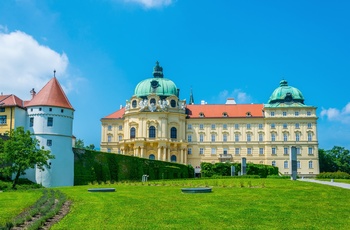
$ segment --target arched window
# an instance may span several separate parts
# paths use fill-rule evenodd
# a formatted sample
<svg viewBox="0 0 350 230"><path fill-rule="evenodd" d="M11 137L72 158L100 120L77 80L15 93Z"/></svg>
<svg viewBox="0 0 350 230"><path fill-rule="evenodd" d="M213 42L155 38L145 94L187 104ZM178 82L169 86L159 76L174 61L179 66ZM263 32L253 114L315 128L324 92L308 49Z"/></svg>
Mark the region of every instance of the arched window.
<svg viewBox="0 0 350 230"><path fill-rule="evenodd" d="M132 102L132 108L136 108L137 106L137 102L138 101L134 100Z"/></svg>
<svg viewBox="0 0 350 230"><path fill-rule="evenodd" d="M177 129L174 127L172 127L170 131L171 131L170 134L170 135L172 139L176 139L177 137Z"/></svg>
<svg viewBox="0 0 350 230"><path fill-rule="evenodd" d="M136 130L133 126L130 130L130 139L135 138L136 134Z"/></svg>
<svg viewBox="0 0 350 230"><path fill-rule="evenodd" d="M170 105L171 103L171 107L174 107L172 108L176 107L176 101L175 100L171 100Z"/></svg>
<svg viewBox="0 0 350 230"><path fill-rule="evenodd" d="M154 104L155 106L156 102L156 101L153 97L150 101L150 104Z"/></svg>
<svg viewBox="0 0 350 230"><path fill-rule="evenodd" d="M149 129L149 138L155 138L156 136L156 130L154 126L150 126Z"/></svg>
<svg viewBox="0 0 350 230"><path fill-rule="evenodd" d="M155 160L155 155L151 154L150 156L149 154L149 159L151 160Z"/></svg>
<svg viewBox="0 0 350 230"><path fill-rule="evenodd" d="M177 159L176 155L172 155L171 158L171 162L176 162L177 160Z"/></svg>

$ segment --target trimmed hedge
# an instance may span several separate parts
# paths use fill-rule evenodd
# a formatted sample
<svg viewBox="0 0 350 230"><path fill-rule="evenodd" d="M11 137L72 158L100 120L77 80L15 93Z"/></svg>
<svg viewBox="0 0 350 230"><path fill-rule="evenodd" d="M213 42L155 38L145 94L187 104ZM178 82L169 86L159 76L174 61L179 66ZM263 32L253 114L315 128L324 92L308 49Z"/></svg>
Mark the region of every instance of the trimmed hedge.
<svg viewBox="0 0 350 230"><path fill-rule="evenodd" d="M223 176L231 176L231 166L235 166L235 175L237 176L238 174L241 170L241 163L219 163L211 164L213 163L202 162L201 165L201 173L202 177ZM269 175L278 175L278 167L270 166L271 165L256 164L248 163L247 165L246 172L247 170L247 175L257 175L262 178L266 178Z"/></svg>
<svg viewBox="0 0 350 230"><path fill-rule="evenodd" d="M74 166L74 185L84 185L95 182L104 182L109 181L113 182L118 181L140 181L143 175L148 175L150 180L186 178L194 178L194 167L181 164L148 159L124 155L101 152L91 150L74 148L73 150L75 155Z"/></svg>
<svg viewBox="0 0 350 230"><path fill-rule="evenodd" d="M350 174L346 173L347 172L343 172L337 171L339 172L325 172L321 173L316 176L317 179L350 179Z"/></svg>

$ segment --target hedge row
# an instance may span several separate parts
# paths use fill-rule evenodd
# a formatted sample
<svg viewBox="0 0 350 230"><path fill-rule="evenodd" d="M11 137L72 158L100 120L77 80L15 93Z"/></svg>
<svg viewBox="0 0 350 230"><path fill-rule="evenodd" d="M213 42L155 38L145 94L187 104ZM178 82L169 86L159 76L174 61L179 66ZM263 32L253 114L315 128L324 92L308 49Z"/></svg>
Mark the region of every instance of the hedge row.
<svg viewBox="0 0 350 230"><path fill-rule="evenodd" d="M350 174L346 173L347 172L343 172L337 171L339 172L324 172L317 175L316 178L321 179L350 179Z"/></svg>
<svg viewBox="0 0 350 230"><path fill-rule="evenodd" d="M204 162L202 163L201 164L201 173L202 177L223 176L231 176L231 166L235 166L235 176L240 175L238 174L241 170L241 163L217 163L213 164ZM257 175L261 177L261 178L265 178L269 175L278 175L278 167L270 166L271 165L253 164L249 163L247 164L246 173L248 175Z"/></svg>
<svg viewBox="0 0 350 230"><path fill-rule="evenodd" d="M121 181L126 181L130 180L135 181L141 181L143 175L148 175L149 180L167 179L186 178L194 177L194 170L192 166L188 166L181 164L174 163L135 157L117 154L115 154L83 149L73 149L75 157L74 164L74 185L85 185L92 182Z"/></svg>

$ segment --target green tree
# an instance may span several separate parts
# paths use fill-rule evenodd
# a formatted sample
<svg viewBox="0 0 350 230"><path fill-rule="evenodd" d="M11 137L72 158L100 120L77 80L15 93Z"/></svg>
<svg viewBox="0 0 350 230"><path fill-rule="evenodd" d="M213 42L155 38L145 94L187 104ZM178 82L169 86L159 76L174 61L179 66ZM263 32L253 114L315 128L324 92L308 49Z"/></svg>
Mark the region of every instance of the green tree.
<svg viewBox="0 0 350 230"><path fill-rule="evenodd" d="M85 145L84 146L84 141L81 139L77 139L75 142L75 146L73 147L83 149Z"/></svg>
<svg viewBox="0 0 350 230"><path fill-rule="evenodd" d="M343 147L335 146L330 150L325 151L322 149L319 150L319 154L320 172L335 172L339 171L343 172L350 173L350 154L349 150L348 150Z"/></svg>
<svg viewBox="0 0 350 230"><path fill-rule="evenodd" d="M51 155L50 150L44 150L44 146L40 148L39 141L36 139L31 137L30 131L25 131L23 127L19 127L14 130L8 133L9 139L3 143L2 153L0 156L0 165L5 165L0 170L9 176L14 175L14 179L13 181L12 188L15 189L18 182L18 180L21 175L25 175L25 171L30 168L34 168L35 166L41 170L45 170L45 167L50 168L48 161L50 159L54 159L54 155Z"/></svg>

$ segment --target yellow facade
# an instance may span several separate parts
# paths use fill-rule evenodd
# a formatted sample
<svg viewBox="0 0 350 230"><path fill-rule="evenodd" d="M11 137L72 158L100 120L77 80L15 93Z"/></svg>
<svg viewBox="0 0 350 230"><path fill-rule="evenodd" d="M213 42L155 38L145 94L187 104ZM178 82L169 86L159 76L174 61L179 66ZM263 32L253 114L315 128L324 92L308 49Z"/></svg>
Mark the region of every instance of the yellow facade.
<svg viewBox="0 0 350 230"><path fill-rule="evenodd" d="M248 163L274 165L278 167L281 174L291 175L291 165L290 156L292 147L297 147L298 175L303 176L312 176L320 173L319 172L316 107L304 105L302 94L297 89L288 86L286 81L281 81L281 88L273 93L268 104L252 105L223 104L214 106L205 104L197 105L188 105L178 99L178 95L165 96L154 81L159 81L159 75L155 75L155 80L141 81L142 85L137 87L134 94L123 108L108 116L101 119L102 128L101 139L101 151L165 161L170 161L185 164L190 164L194 167L200 166L201 162L240 162L245 157ZM155 72L163 77L162 73L156 65ZM151 85L149 94L145 87L147 83Z"/></svg>

